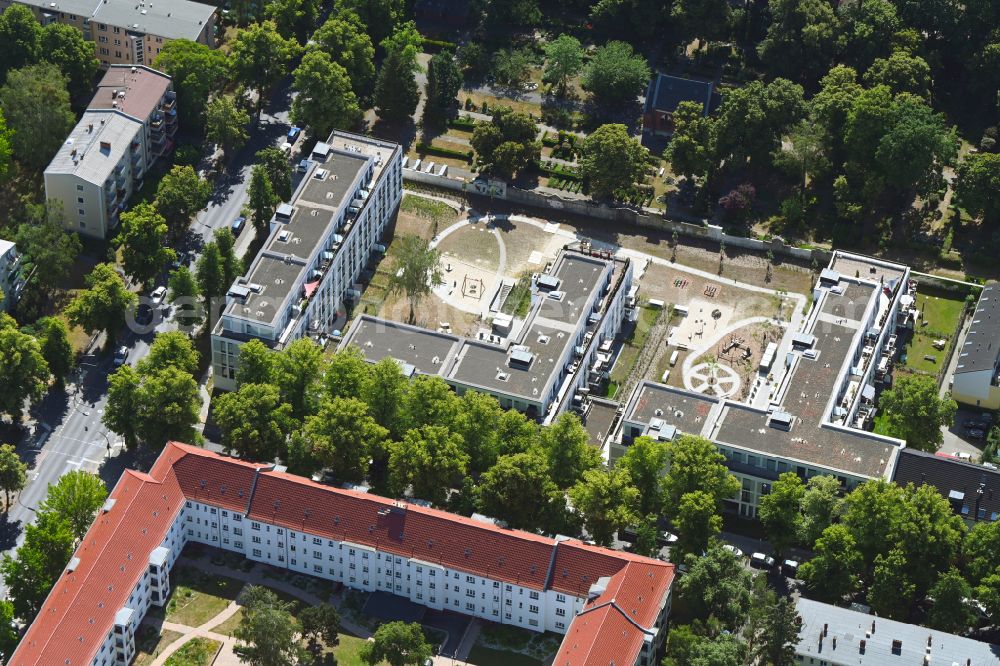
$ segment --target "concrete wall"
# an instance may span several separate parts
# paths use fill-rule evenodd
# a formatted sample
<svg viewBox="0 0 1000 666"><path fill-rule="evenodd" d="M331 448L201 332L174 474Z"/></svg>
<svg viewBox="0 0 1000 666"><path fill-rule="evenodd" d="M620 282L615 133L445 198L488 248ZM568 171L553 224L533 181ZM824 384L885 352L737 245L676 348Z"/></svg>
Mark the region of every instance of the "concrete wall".
<svg viewBox="0 0 1000 666"><path fill-rule="evenodd" d="M770 250L776 255L803 261L815 261L820 265L827 265L833 253L827 250L798 248L786 244L779 239L767 241L725 234L720 226L696 224L654 215L644 214L629 208L617 208L587 200L567 199L554 195L521 189L504 184L504 188L494 188L496 198L509 202L535 208L547 209L669 232L675 231L681 235L717 242L723 242L728 246L764 253ZM476 192L473 185L457 179L404 169L404 180L458 192Z"/></svg>

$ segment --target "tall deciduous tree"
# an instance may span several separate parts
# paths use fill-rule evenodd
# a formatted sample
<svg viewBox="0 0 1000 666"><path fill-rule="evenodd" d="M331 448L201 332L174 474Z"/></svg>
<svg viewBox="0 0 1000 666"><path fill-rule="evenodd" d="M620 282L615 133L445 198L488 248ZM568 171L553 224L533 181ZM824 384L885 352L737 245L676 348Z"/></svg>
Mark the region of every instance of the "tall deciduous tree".
<svg viewBox="0 0 1000 666"><path fill-rule="evenodd" d="M869 605L878 615L905 622L909 614L917 591L909 573L911 565L900 548L893 548L884 554L880 553L876 556L867 598Z"/></svg>
<svg viewBox="0 0 1000 666"><path fill-rule="evenodd" d="M811 477L806 486L801 502L802 519L801 528L801 538L806 545L811 545L819 538L822 533L840 514L843 504L840 494L841 488L839 480L835 477L826 475Z"/></svg>
<svg viewBox="0 0 1000 666"><path fill-rule="evenodd" d="M164 265L176 258L176 252L167 245L168 226L163 216L159 214L152 204L142 202L130 210L121 214L121 228L117 238L117 242L122 252L123 269L137 282L146 284L159 274Z"/></svg>
<svg viewBox="0 0 1000 666"><path fill-rule="evenodd" d="M250 384L268 384L274 381L274 353L269 349L258 339L253 339L240 346L236 382L238 387Z"/></svg>
<svg viewBox="0 0 1000 666"><path fill-rule="evenodd" d="M304 433L311 456L330 471L340 481L358 482L364 480L374 447L383 446L388 436L388 430L377 424L369 414L365 403L355 398L343 398L335 397L323 401L316 415L308 417L305 423Z"/></svg>
<svg viewBox="0 0 1000 666"><path fill-rule="evenodd" d="M975 615L968 602L974 594L970 585L955 568L951 568L939 574L937 581L931 589L930 595L935 600L928 619L930 626L941 631L952 633L962 633L975 624Z"/></svg>
<svg viewBox="0 0 1000 666"><path fill-rule="evenodd" d="M592 539L602 546L610 545L614 536L617 531L638 521L638 509L639 491L632 485L630 476L625 469L616 469L608 471L600 469L592 469L583 473L582 477L568 492L575 508L582 514L585 526Z"/></svg>
<svg viewBox="0 0 1000 666"><path fill-rule="evenodd" d="M210 96L221 89L228 75L228 63L226 54L221 51L200 43L185 39L172 39L163 44L153 63L154 67L171 75L177 95L177 106L180 125L186 128L199 129L205 127L206 117L206 109ZM241 124L246 125L248 119Z"/></svg>
<svg viewBox="0 0 1000 666"><path fill-rule="evenodd" d="M292 430L294 423L291 417L291 407L286 403L281 403L278 388L269 384L244 384L236 392L226 393L214 399L213 415L222 433L222 443L228 449L249 460L268 462L283 454L286 447L287 433Z"/></svg>
<svg viewBox="0 0 1000 666"><path fill-rule="evenodd" d="M670 443L670 465L668 473L664 480L665 504L668 510L679 505L681 497L688 492L703 491L711 495L720 510L723 500L733 497L740 488L740 482L730 473L724 464L725 458L709 440L691 435L683 435Z"/></svg>
<svg viewBox="0 0 1000 666"><path fill-rule="evenodd" d="M333 15L342 15L347 12L357 15L370 36L373 43L378 44L394 33L406 15L406 5L404 0L336 0Z"/></svg>
<svg viewBox="0 0 1000 666"><path fill-rule="evenodd" d="M752 167L759 168L768 166L774 153L781 145L781 140L790 128L803 119L806 110L803 87L785 79L779 78L765 84L757 80L726 95L714 124L715 150L717 160L725 160L727 164L737 167L749 161Z"/></svg>
<svg viewBox="0 0 1000 666"><path fill-rule="evenodd" d="M76 540L82 539L108 495L104 482L96 475L80 470L74 470L61 476L58 483L49 485L46 498L39 507L39 511L53 513L66 519Z"/></svg>
<svg viewBox="0 0 1000 666"><path fill-rule="evenodd" d="M374 98L376 112L381 119L393 123L402 123L412 116L418 104L420 95L415 77L419 67L416 58L421 40L413 22L408 22L396 30L392 35L381 43L386 56L382 63L375 85Z"/></svg>
<svg viewBox="0 0 1000 666"><path fill-rule="evenodd" d="M14 156L23 164L40 171L46 166L63 143L75 124L75 117L71 110L66 78L55 64L44 62L9 71L6 82L0 90L0 104L9 127L15 131L10 141Z"/></svg>
<svg viewBox="0 0 1000 666"><path fill-rule="evenodd" d="M443 284L442 271L439 264L440 255L436 249L430 248L426 240L416 235L405 235L399 238L399 250L396 257L397 271L391 278L389 287L390 293L404 293L410 305L409 320L413 321L417 304L426 296L431 293L432 288Z"/></svg>
<svg viewBox="0 0 1000 666"><path fill-rule="evenodd" d="M237 642L232 650L242 662L251 666L276 666L280 664L302 663L302 659L308 656L297 640L297 625L291 613L296 602L284 602L273 592L266 588L251 586L243 594L245 607L239 623L233 634Z"/></svg>
<svg viewBox="0 0 1000 666"><path fill-rule="evenodd" d="M496 463L481 476L478 491L480 509L487 515L503 520L513 529L534 529L538 528L539 514L557 488L551 479L546 461L536 452L526 452L501 456Z"/></svg>
<svg viewBox="0 0 1000 666"><path fill-rule="evenodd" d="M371 666L375 666L384 660L392 666L420 666L432 656L432 648L425 638L421 626L416 623L407 623L396 621L381 625L374 633L373 640L363 645L360 654L362 661Z"/></svg>
<svg viewBox="0 0 1000 666"><path fill-rule="evenodd" d="M312 40L316 46L326 52L333 61L341 65L348 72L354 92L359 98L364 99L372 92L375 80L375 49L362 21L354 11L344 10L331 16L313 35Z"/></svg>
<svg viewBox="0 0 1000 666"><path fill-rule="evenodd" d="M208 102L205 109L205 133L208 140L220 146L227 157L244 146L249 136L247 128L250 119L248 114L237 105L234 97L230 95L220 95Z"/></svg>
<svg viewBox="0 0 1000 666"><path fill-rule="evenodd" d="M259 164L253 167L248 193L252 223L259 236L265 235L272 217L280 200L274 191L267 173L263 166Z"/></svg>
<svg viewBox="0 0 1000 666"><path fill-rule="evenodd" d="M29 7L25 5L11 4L0 16L0 81L4 80L8 72L37 62L41 48L42 28Z"/></svg>
<svg viewBox="0 0 1000 666"><path fill-rule="evenodd" d="M408 384L401 410L401 419L406 428L418 428L425 425L436 425L445 427L453 431L457 430L458 419L462 403L445 381L437 376L423 375L415 378Z"/></svg>
<svg viewBox="0 0 1000 666"><path fill-rule="evenodd" d="M34 402L41 399L45 391L50 374L50 370L36 338L17 329L15 320L4 313L0 313L0 359L4 359L0 366L0 414L10 415L16 423L20 420L26 401Z"/></svg>
<svg viewBox="0 0 1000 666"><path fill-rule="evenodd" d="M580 162L581 174L589 184L592 196L599 199L614 195L617 191L629 189L643 180L648 161L648 152L638 141L631 137L625 125L617 124L601 125L583 141Z"/></svg>
<svg viewBox="0 0 1000 666"><path fill-rule="evenodd" d="M963 549L965 563L965 572L971 584L978 585L987 577L1000 569L1000 522L977 522L975 526L968 532Z"/></svg>
<svg viewBox="0 0 1000 666"><path fill-rule="evenodd" d="M449 489L460 483L467 470L468 456L462 449L461 437L442 426L429 425L406 431L401 441L389 445L389 483L395 494L400 495L411 485L416 496L442 506L445 502Z"/></svg>
<svg viewBox="0 0 1000 666"><path fill-rule="evenodd" d="M639 437L627 448L625 454L617 461L616 466L627 470L634 484L640 493L639 511L641 515L657 514L661 512L663 504L662 480L668 465L670 453L667 443L660 440L647 437Z"/></svg>
<svg viewBox="0 0 1000 666"><path fill-rule="evenodd" d="M836 50L839 27L837 17L831 5L823 0L776 0L769 5L772 21L765 38L758 47L759 55L773 73L804 82L816 81L827 70Z"/></svg>
<svg viewBox="0 0 1000 666"><path fill-rule="evenodd" d="M503 411L493 396L475 391L466 391L461 398L461 406L453 428L463 436L464 447L470 458L470 473L477 477L495 464L500 452L500 442L498 434Z"/></svg>
<svg viewBox="0 0 1000 666"><path fill-rule="evenodd" d="M173 238L177 238L185 232L193 215L206 206L211 190L209 183L199 177L191 166L174 166L158 183L155 205L157 210L167 222L170 234Z"/></svg>
<svg viewBox="0 0 1000 666"><path fill-rule="evenodd" d="M0 448L0 488L4 493L5 498L4 507L5 516L9 510L11 499L11 495L20 492L26 484L27 478L27 466L20 458L12 444L2 444Z"/></svg>
<svg viewBox="0 0 1000 666"><path fill-rule="evenodd" d="M205 244L196 264L196 278L200 292L211 306L211 300L221 298L226 292L230 285L226 282L224 263L218 246L214 241ZM215 309L210 307L210 313Z"/></svg>
<svg viewBox="0 0 1000 666"><path fill-rule="evenodd" d="M321 639L325 647L330 648L339 645L339 636L341 624L339 612L332 604L324 603L319 605L306 607L297 615L302 635L308 640L310 649L315 659L320 653L321 647L318 643Z"/></svg>
<svg viewBox="0 0 1000 666"><path fill-rule="evenodd" d="M595 102L604 107L621 107L635 102L636 98L647 85L651 75L650 70L645 60L634 52L631 46L624 42L612 41L597 49L589 64L583 70L583 88L594 96Z"/></svg>
<svg viewBox="0 0 1000 666"><path fill-rule="evenodd" d="M44 205L34 204L26 204L27 221L18 226L16 240L18 250L25 255L34 268L32 282L38 285L46 294L57 287L65 281L82 247L79 236L64 229L61 205L53 200ZM0 142L2 142L2 131L0 131Z"/></svg>
<svg viewBox="0 0 1000 666"><path fill-rule="evenodd" d="M583 69L583 50L579 40L569 35L562 34L544 46L546 60L543 72L543 80L553 85L559 95L565 95L569 80L576 76Z"/></svg>
<svg viewBox="0 0 1000 666"><path fill-rule="evenodd" d="M462 84L462 77L454 57L450 51L442 51L431 58L428 64L427 73L426 96L423 112L423 123L425 127L436 128L441 127L455 106L457 96Z"/></svg>
<svg viewBox="0 0 1000 666"><path fill-rule="evenodd" d="M42 512L37 515L35 522L26 525L24 541L17 551L16 559L5 553L0 560L0 572L6 585L15 616L25 621L31 621L37 614L54 584L62 574L73 553L74 538L69 522L61 516L50 512Z"/></svg>
<svg viewBox="0 0 1000 666"><path fill-rule="evenodd" d="M719 542L711 541L704 556L689 555L687 559L689 571L679 582L679 592L689 604L691 616L703 621L712 616L718 620L724 629L735 632L743 623L751 603L751 573L737 556L723 548Z"/></svg>
<svg viewBox="0 0 1000 666"><path fill-rule="evenodd" d="M704 108L702 104L690 101L682 101L673 114L674 131L663 156L670 162L673 171L690 179L696 176L706 176L713 167L712 120L704 116Z"/></svg>
<svg viewBox="0 0 1000 666"><path fill-rule="evenodd" d="M692 491L681 496L679 504L673 509L674 517L673 522L678 534L678 539L671 549L671 559L678 564L683 563L688 554L698 556L705 552L710 540L722 530L722 519L715 501L709 493L702 491Z"/></svg>
<svg viewBox="0 0 1000 666"><path fill-rule="evenodd" d="M600 462L600 455L598 450L589 445L589 436L576 414L564 413L559 415L549 427L542 429L540 443L541 448L546 458L553 480L559 488L568 488L581 479L586 471L596 468Z"/></svg>
<svg viewBox="0 0 1000 666"><path fill-rule="evenodd" d="M884 413L888 434L906 440L908 446L920 450L934 452L939 448L943 440L942 426L948 426L952 424L958 406L948 393L939 398L937 385L932 377L921 375L901 375L894 382L892 387L881 394L880 407Z"/></svg>
<svg viewBox="0 0 1000 666"><path fill-rule="evenodd" d="M264 13L267 18L275 23L278 33L286 39L293 39L300 45L305 43L315 28L319 17L320 3L316 0L275 0L264 6Z"/></svg>
<svg viewBox="0 0 1000 666"><path fill-rule="evenodd" d="M856 540L845 526L837 524L826 528L814 546L814 557L801 565L799 573L807 588L817 599L830 603L835 603L854 591L858 584L858 577L863 565L861 556L857 549Z"/></svg>
<svg viewBox="0 0 1000 666"><path fill-rule="evenodd" d="M357 346L351 346L339 350L330 356L324 372L323 382L327 397L334 398L354 398L364 401L370 389L371 375L371 367L365 359L363 354Z"/></svg>
<svg viewBox="0 0 1000 666"><path fill-rule="evenodd" d="M197 371L200 354L194 347L189 337L178 331L158 333L151 346L148 355L136 364L136 368L142 373L153 372L168 367L174 367L186 373L194 375Z"/></svg>
<svg viewBox="0 0 1000 666"><path fill-rule="evenodd" d="M186 266L182 266L171 272L168 281L168 301L175 307L175 318L182 330L189 332L196 328L200 323L203 317L203 312L199 300L201 293L194 275Z"/></svg>
<svg viewBox="0 0 1000 666"><path fill-rule="evenodd" d="M885 85L894 93L909 93L925 99L929 99L932 81L930 67L925 60L902 49L897 49L887 58L876 59L871 65L865 74L864 79L868 86Z"/></svg>
<svg viewBox="0 0 1000 666"><path fill-rule="evenodd" d="M492 120L477 122L470 141L482 169L504 178L510 178L538 160L540 155L540 144L537 140L538 128L535 122L526 114L513 111L510 107L502 106L492 109Z"/></svg>
<svg viewBox="0 0 1000 666"><path fill-rule="evenodd" d="M77 27L53 21L42 29L40 40L40 54L43 59L56 65L67 79L69 91L73 100L79 103L91 94L92 82L100 64L95 55L95 42L84 38L83 34Z"/></svg>
<svg viewBox="0 0 1000 666"><path fill-rule="evenodd" d="M278 148L272 146L261 150L256 153L257 164L261 165L265 170L275 193L281 200L288 201L291 197L291 180L292 172L288 157Z"/></svg>
<svg viewBox="0 0 1000 666"><path fill-rule="evenodd" d="M14 131L8 127L6 119L3 113L2 107L0 107L0 178L3 178L7 174L11 160L12 153L11 140Z"/></svg>
<svg viewBox="0 0 1000 666"><path fill-rule="evenodd" d="M239 30L231 44L231 64L232 72L237 82L258 91L257 108L258 116L265 101L269 98L273 88L286 72L288 64L298 55L300 48L295 40L282 37L273 21L264 21L249 26L245 29Z"/></svg>
<svg viewBox="0 0 1000 666"><path fill-rule="evenodd" d="M384 357L372 367L372 382L367 388L367 394L363 397L369 406L369 410L376 422L388 429L392 438L399 438L403 433L399 417L400 406L406 392L408 380L403 374L398 363L390 357Z"/></svg>
<svg viewBox="0 0 1000 666"><path fill-rule="evenodd" d="M137 303L137 296L128 290L123 280L112 265L106 264L98 264L85 278L87 289L78 293L65 312L71 324L79 326L88 331L105 331L110 342L114 341L118 330L123 324L126 311Z"/></svg>
<svg viewBox="0 0 1000 666"><path fill-rule="evenodd" d="M347 71L323 50L309 50L293 73L293 87L299 93L292 102L291 117L293 122L311 129L315 135L326 137L333 128L352 129L362 115Z"/></svg>
<svg viewBox="0 0 1000 666"><path fill-rule="evenodd" d="M958 176L955 186L955 194L960 204L971 214L982 218L984 222L995 229L1000 222L1000 197L995 196L1000 189L1000 153L974 153L966 156L958 169Z"/></svg>
<svg viewBox="0 0 1000 666"><path fill-rule="evenodd" d="M319 380L323 365L323 350L307 337L292 342L283 350L273 356L273 382L279 389L283 401L291 405L293 416L297 419L301 419L310 414L314 413L319 391Z"/></svg>
<svg viewBox="0 0 1000 666"><path fill-rule="evenodd" d="M36 336L39 340L40 350L54 379L61 385L65 378L73 368L75 364L75 354L69 340L69 332L66 323L58 317L44 317L35 324Z"/></svg>
<svg viewBox="0 0 1000 666"><path fill-rule="evenodd" d="M799 476L792 472L785 472L772 484L771 492L760 498L759 517L766 530L770 541L778 555L783 554L787 548L794 543L801 529L802 517L800 512L805 490L805 485Z"/></svg>

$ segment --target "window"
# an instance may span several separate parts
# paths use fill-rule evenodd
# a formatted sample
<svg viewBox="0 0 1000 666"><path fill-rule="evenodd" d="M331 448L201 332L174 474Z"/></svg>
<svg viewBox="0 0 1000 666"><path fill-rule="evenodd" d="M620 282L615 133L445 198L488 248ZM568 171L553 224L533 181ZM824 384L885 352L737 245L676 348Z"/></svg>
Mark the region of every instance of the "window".
<svg viewBox="0 0 1000 666"><path fill-rule="evenodd" d="M252 542L256 544L260 544L261 542L261 537L254 535L252 538Z"/></svg>
<svg viewBox="0 0 1000 666"><path fill-rule="evenodd" d="M261 527L260 523L252 520L251 525L251 529L259 531Z"/></svg>
<svg viewBox="0 0 1000 666"><path fill-rule="evenodd" d="M498 581L494 581L493 583L493 587L494 589L498 589L500 585Z"/></svg>
<svg viewBox="0 0 1000 666"><path fill-rule="evenodd" d="M85 215L85 210L83 209L78 209L78 214L82 216L83 215Z"/></svg>
<svg viewBox="0 0 1000 666"><path fill-rule="evenodd" d="M529 605L529 612L537 614L539 610L538 606L533 605Z"/></svg>
<svg viewBox="0 0 1000 666"><path fill-rule="evenodd" d="M537 627L538 625L538 620L534 619L530 619L529 621L529 625Z"/></svg>
<svg viewBox="0 0 1000 666"><path fill-rule="evenodd" d="M557 608L555 612L556 612L556 615L561 617L565 616L565 609L561 608Z"/></svg>
<svg viewBox="0 0 1000 666"><path fill-rule="evenodd" d="M466 596L469 597L475 597L475 591L470 589L468 590L466 590Z"/></svg>
<svg viewBox="0 0 1000 666"><path fill-rule="evenodd" d="M472 576L466 576L466 582L469 583L475 583L475 578Z"/></svg>
<svg viewBox="0 0 1000 666"><path fill-rule="evenodd" d="M539 598L539 593L536 591L531 591L529 595L532 600L538 600Z"/></svg>
<svg viewBox="0 0 1000 666"><path fill-rule="evenodd" d="M253 549L252 553L254 557L261 557L261 550L259 549Z"/></svg>
<svg viewBox="0 0 1000 666"><path fill-rule="evenodd" d="M108 39L107 37L102 35L103 36L99 36L98 41L101 43L108 43Z"/></svg>
<svg viewBox="0 0 1000 666"><path fill-rule="evenodd" d="M238 536L242 536L243 532L242 533L242 529L237 527L238 528L233 528L234 535Z"/></svg>
<svg viewBox="0 0 1000 666"><path fill-rule="evenodd" d="M475 607L474 603L469 602L467 603L466 604L466 609L470 611L474 611Z"/></svg>
<svg viewBox="0 0 1000 666"><path fill-rule="evenodd" d="M565 624L562 622L556 622L555 625L557 629L565 629Z"/></svg>
<svg viewBox="0 0 1000 666"><path fill-rule="evenodd" d="M314 545L322 545L322 539L317 537L313 537L312 541Z"/></svg>
<svg viewBox="0 0 1000 666"><path fill-rule="evenodd" d="M76 187L78 191L82 191L84 190L84 186L82 185L77 185ZM186 501L186 506L190 508L191 504L189 500L187 503Z"/></svg>
<svg viewBox="0 0 1000 666"><path fill-rule="evenodd" d="M564 603L566 600L566 596L563 594L557 594L556 597L556 601L560 603Z"/></svg>
<svg viewBox="0 0 1000 666"><path fill-rule="evenodd" d="M77 201L79 204L83 204L84 202L84 198L82 197L77 197Z"/></svg>

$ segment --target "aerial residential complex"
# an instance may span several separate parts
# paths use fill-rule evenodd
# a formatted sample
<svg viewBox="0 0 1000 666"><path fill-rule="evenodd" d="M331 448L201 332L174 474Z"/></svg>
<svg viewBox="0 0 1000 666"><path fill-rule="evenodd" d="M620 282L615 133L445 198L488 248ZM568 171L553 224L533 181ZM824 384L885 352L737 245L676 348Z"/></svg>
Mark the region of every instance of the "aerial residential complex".
<svg viewBox="0 0 1000 666"><path fill-rule="evenodd" d="M136 654L134 635L148 608L165 604L170 591L169 572L186 543L202 543L242 555L251 560L332 580L356 590L390 592L432 609L445 609L504 624L566 634L555 661L562 666L648 665L665 638L674 571L673 565L560 537L552 539L365 493L328 487L287 473L279 467L236 460L188 445L169 443L148 473L126 470L10 660L8 666L127 665Z"/></svg>
<svg viewBox="0 0 1000 666"><path fill-rule="evenodd" d="M58 22L78 28L87 40L95 42L95 53L104 68L117 64L139 65L151 64L166 42L175 39L186 39L211 46L215 46L216 6L188 0L159 0L155 2L143 0L61 0L54 2L43 0L0 0L0 12L17 2L30 8L42 25Z"/></svg>
<svg viewBox="0 0 1000 666"><path fill-rule="evenodd" d="M213 365L216 388L234 390L240 344L257 338L276 350L299 338L327 339L343 318L343 301L361 296L354 286L371 260L386 249L379 244L402 198L402 152L399 145L335 130L327 142L318 142L300 168L307 170L290 203L280 204L271 222L271 232L245 276L238 279L228 291L224 311L212 334Z"/></svg>
<svg viewBox="0 0 1000 666"><path fill-rule="evenodd" d="M531 308L524 321L497 314L489 330L481 330L476 340L367 316L357 317L344 339L341 346L356 345L372 364L387 356L399 361L406 372L440 376L460 394L472 389L495 396L503 408L514 408L544 422L569 408L605 377L610 365L610 345L631 311L626 298L632 279L632 263L614 259L606 254L562 250L548 273L533 278Z"/></svg>
<svg viewBox="0 0 1000 666"><path fill-rule="evenodd" d="M813 292L814 304L800 331L793 332L779 350L771 373L782 373L779 387L762 407L649 382L640 383L623 409L621 429L607 441L608 458L615 461L636 436L645 435L669 440L682 433L702 436L716 443L731 472L743 482L740 494L729 501L733 510L745 517L756 517L758 501L782 472L793 471L806 478L816 475L834 475L848 490L869 479L890 477L904 442L865 430L875 416L875 385L883 379L896 344L896 328L907 321L914 288L906 266L837 251L821 275ZM764 384L753 390L768 390Z"/></svg>
<svg viewBox="0 0 1000 666"><path fill-rule="evenodd" d="M44 177L47 200L61 202L64 226L83 235L103 238L117 226L121 212L134 192L140 188L144 177L157 159L172 149L177 128L176 99L169 76L145 66L115 65L105 73L88 108L45 170Z"/></svg>
<svg viewBox="0 0 1000 666"><path fill-rule="evenodd" d="M957 350L958 360L953 376L952 394L956 401L992 410L1000 408L1000 283L992 282L983 288L963 346Z"/></svg>

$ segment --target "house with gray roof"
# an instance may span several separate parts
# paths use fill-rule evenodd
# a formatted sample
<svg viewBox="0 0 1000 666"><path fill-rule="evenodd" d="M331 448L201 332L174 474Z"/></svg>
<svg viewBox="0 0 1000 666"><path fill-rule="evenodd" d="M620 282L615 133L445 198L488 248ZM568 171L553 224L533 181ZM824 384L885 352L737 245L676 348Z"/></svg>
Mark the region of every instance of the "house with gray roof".
<svg viewBox="0 0 1000 666"><path fill-rule="evenodd" d="M953 376L952 395L955 400L962 403L991 410L1000 409L1000 282L991 282L983 288L964 343L957 351L958 356Z"/></svg>

